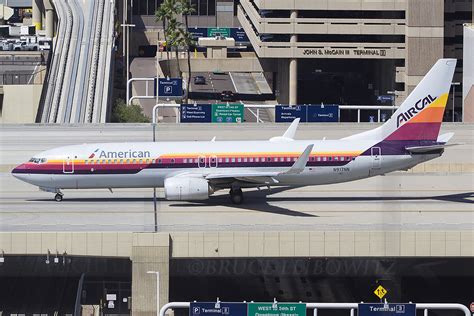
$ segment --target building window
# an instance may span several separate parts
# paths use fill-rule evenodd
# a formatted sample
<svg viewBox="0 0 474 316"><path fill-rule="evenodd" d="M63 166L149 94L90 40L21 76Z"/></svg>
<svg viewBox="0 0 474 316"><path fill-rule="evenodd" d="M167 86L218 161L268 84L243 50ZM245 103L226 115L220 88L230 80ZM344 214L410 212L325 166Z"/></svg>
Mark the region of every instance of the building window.
<svg viewBox="0 0 474 316"><path fill-rule="evenodd" d="M207 0L200 0L199 9L199 15L206 16L207 16L207 11L208 5Z"/></svg>
<svg viewBox="0 0 474 316"><path fill-rule="evenodd" d="M214 16L216 13L216 0L208 0L208 15L210 16Z"/></svg>
<svg viewBox="0 0 474 316"><path fill-rule="evenodd" d="M190 0L190 3L194 9L194 13L191 14L193 15L198 15L199 13L199 0Z"/></svg>
<svg viewBox="0 0 474 316"><path fill-rule="evenodd" d="M135 15L139 15L140 7L140 2L142 1L138 0L133 0L132 7L132 14Z"/></svg>

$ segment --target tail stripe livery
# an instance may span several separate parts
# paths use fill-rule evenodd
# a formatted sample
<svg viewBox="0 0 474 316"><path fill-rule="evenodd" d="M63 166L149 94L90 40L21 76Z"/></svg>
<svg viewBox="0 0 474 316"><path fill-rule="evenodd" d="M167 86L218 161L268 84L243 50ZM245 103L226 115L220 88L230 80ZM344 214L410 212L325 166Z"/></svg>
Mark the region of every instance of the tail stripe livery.
<svg viewBox="0 0 474 316"><path fill-rule="evenodd" d="M429 105L417 113L413 113L412 109L417 108L416 106L407 110L408 114L402 113L397 116L397 120L400 125L396 131L386 138L386 140L428 140L435 141L438 136L444 112L448 97L448 93L446 93L441 96L436 98L429 95L421 102L429 102L433 100ZM411 114L414 115L405 123L400 123L401 119L402 121Z"/></svg>
<svg viewBox="0 0 474 316"><path fill-rule="evenodd" d="M436 142L448 98L450 88L455 69L456 63L456 59L440 59L435 63L431 69L386 123L378 128L344 138L346 140L358 140L371 139L376 144L389 141L431 141Z"/></svg>

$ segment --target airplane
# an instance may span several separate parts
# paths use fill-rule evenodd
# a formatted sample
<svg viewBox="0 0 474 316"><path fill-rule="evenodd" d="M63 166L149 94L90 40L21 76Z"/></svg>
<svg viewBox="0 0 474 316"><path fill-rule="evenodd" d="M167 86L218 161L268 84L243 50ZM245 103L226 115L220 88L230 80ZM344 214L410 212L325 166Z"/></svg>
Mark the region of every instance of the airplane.
<svg viewBox="0 0 474 316"><path fill-rule="evenodd" d="M242 189L280 186L297 187L338 183L367 178L399 170L407 170L419 164L441 156L454 133L439 135L440 128L456 64L456 59L439 59L389 120L377 128L337 140L294 140L299 119L295 119L283 135L263 141L206 141L178 142L103 143L66 146L42 152L12 170L12 175L45 191L55 193L55 201L62 201L64 189L119 188L144 188L163 187L166 200L206 200L217 190L229 189L231 203L241 204L244 199Z"/></svg>

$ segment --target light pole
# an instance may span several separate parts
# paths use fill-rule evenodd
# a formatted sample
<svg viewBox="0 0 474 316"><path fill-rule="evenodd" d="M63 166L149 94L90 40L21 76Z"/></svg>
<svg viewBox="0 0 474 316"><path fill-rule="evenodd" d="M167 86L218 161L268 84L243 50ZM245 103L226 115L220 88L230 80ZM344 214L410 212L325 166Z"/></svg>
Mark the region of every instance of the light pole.
<svg viewBox="0 0 474 316"><path fill-rule="evenodd" d="M129 48L130 43L129 39L130 35L130 27L135 27L135 24L121 24L121 26L127 29L126 44L126 83L128 86L129 76L129 70L130 64L129 59L130 55ZM128 100L127 101L128 103Z"/></svg>
<svg viewBox="0 0 474 316"><path fill-rule="evenodd" d="M454 114L455 106L455 87L461 84L460 82L452 82L451 84L453 87L453 93L452 110L452 122L454 122L454 118L455 118Z"/></svg>
<svg viewBox="0 0 474 316"><path fill-rule="evenodd" d="M156 311L156 315L159 316L160 309L159 294L159 283L160 285L159 276L159 271L147 271L147 274L155 274L156 276L156 306L157 310Z"/></svg>
<svg viewBox="0 0 474 316"><path fill-rule="evenodd" d="M387 91L388 96L389 95L393 95L392 100L392 115L393 115L395 107L395 101L397 94L398 91L396 90L392 90L394 91Z"/></svg>

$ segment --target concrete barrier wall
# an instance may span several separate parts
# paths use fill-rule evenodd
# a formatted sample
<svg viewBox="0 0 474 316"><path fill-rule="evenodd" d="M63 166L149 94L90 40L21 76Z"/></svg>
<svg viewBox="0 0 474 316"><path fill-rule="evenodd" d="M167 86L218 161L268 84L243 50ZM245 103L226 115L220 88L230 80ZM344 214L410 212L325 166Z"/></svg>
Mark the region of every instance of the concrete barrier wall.
<svg viewBox="0 0 474 316"><path fill-rule="evenodd" d="M29 85L3 85L3 106L0 115L0 123L34 123L35 121L41 95L42 88L42 84L33 84Z"/></svg>
<svg viewBox="0 0 474 316"><path fill-rule="evenodd" d="M53 256L57 253L78 256L128 257L143 263L159 264L158 259L152 262L143 258L147 257L146 253L156 251L171 258L216 258L239 257L338 257L351 256L366 257L379 256L394 257L406 256L445 257L474 256L474 231L324 231L314 232L303 231L271 232L244 231L240 232L193 232L147 233L109 232L100 233L80 232L0 232L0 250L6 255L47 255L48 249Z"/></svg>

